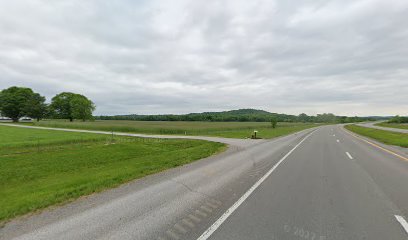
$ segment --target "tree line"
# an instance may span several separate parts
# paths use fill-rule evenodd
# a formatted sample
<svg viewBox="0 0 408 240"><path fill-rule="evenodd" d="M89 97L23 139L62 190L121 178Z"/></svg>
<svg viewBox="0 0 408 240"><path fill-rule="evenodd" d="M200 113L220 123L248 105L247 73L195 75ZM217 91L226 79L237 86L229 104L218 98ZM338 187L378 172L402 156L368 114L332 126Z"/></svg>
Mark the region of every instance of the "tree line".
<svg viewBox="0 0 408 240"><path fill-rule="evenodd" d="M22 117L28 117L38 120L45 118L68 119L72 122L74 119L87 120L91 119L104 120L124 120L147 121L199 121L222 122L271 122L271 124L276 126L276 122L294 122L317 123L347 123L377 120L373 117L357 117L337 116L331 113L318 114L314 116L310 116L304 113L297 115L292 115L275 113L254 109L242 109L229 111L182 114L178 115L171 114L157 115L141 115L133 114L129 115L101 116L93 117L92 113L95 109L95 104L86 97L80 94L68 92L63 92L58 94L52 98L50 104L46 104L46 98L38 93L29 88L14 86L0 91L0 115L12 119L15 123ZM407 118L397 116L389 121L399 123L408 122Z"/></svg>
<svg viewBox="0 0 408 240"><path fill-rule="evenodd" d="M310 116L304 113L297 115L292 115L275 113L271 113L266 111L253 109L241 109L237 110L220 112L213 112L195 113L176 115L172 114L158 115L138 115L134 114L128 115L104 116L97 116L96 119L103 120L124 120L147 121L199 121L222 122L269 122L273 121L282 122L329 123L347 123L376 120L374 118L366 117L358 117L336 116L330 113L318 114L314 116Z"/></svg>
<svg viewBox="0 0 408 240"><path fill-rule="evenodd" d="M10 118L14 122L18 122L21 117L28 117L38 120L45 118L68 119L72 121L75 119L79 119L84 121L93 118L92 113L95 109L95 104L86 97L80 94L68 92L62 92L53 97L50 104L46 104L46 98L40 94L35 92L30 88L14 86L3 90L0 93L0 112L1 116Z"/></svg>
<svg viewBox="0 0 408 240"><path fill-rule="evenodd" d="M403 117L398 115L388 120L388 123L408 123L408 117Z"/></svg>

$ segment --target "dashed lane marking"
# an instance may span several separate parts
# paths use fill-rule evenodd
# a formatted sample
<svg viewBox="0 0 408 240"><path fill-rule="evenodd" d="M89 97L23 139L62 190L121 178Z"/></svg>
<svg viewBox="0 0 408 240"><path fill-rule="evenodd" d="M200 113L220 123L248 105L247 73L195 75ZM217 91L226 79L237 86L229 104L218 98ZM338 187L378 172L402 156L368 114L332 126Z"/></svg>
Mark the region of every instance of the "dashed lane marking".
<svg viewBox="0 0 408 240"><path fill-rule="evenodd" d="M348 131L344 130L344 131L352 136L354 136L354 137L363 141L377 148L382 150L395 156L403 160L408 161L408 158L400 155L392 151L382 147L372 142L367 140L352 133Z"/></svg>

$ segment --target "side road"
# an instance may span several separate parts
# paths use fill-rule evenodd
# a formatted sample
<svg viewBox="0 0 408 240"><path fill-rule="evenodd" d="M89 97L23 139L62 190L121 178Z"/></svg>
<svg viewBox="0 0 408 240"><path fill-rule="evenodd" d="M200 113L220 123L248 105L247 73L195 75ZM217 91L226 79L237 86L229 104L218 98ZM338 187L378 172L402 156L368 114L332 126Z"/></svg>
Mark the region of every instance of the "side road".
<svg viewBox="0 0 408 240"><path fill-rule="evenodd" d="M372 128L376 129L389 131L403 133L407 133L408 135L408 130L406 129L391 128L387 127L378 126L374 125L380 122L365 122L367 123L362 123L356 124L356 125L364 127Z"/></svg>
<svg viewBox="0 0 408 240"><path fill-rule="evenodd" d="M113 134L119 136L126 136L148 138L155 138L178 139L189 139L204 140L223 143L233 146L240 147L246 147L258 144L263 142L266 140L260 139L255 140L251 139L238 139L217 137L199 136L172 135L157 135L143 134L133 133L115 132L101 131L89 130L75 129L57 128L43 127L23 125L18 124L4 123L0 123L0 125L11 126L15 127L36 129L51 130L59 131L76 132L103 134L109 135Z"/></svg>

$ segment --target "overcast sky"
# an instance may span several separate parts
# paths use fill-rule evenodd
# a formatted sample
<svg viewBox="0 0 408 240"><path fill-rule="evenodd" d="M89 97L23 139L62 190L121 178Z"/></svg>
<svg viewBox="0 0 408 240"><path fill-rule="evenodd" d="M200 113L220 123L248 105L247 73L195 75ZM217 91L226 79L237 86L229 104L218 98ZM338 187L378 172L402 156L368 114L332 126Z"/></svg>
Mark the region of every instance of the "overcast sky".
<svg viewBox="0 0 408 240"><path fill-rule="evenodd" d="M291 114L332 112L341 115L408 115L408 0L304 0L251 0L213 1L209 0L89 1L82 0L66 1L26 1L14 0L0 2L0 90L14 85L30 87L49 98L60 92L69 91L84 94L93 100L97 106L96 114L128 114L182 113L252 108Z"/></svg>

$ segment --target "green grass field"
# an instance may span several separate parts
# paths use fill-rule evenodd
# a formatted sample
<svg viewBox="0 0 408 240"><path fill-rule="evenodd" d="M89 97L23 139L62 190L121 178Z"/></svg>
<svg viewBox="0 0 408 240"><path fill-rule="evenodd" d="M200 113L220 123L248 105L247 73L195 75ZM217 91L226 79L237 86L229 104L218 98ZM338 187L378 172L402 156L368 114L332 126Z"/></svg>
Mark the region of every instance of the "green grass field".
<svg viewBox="0 0 408 240"><path fill-rule="evenodd" d="M130 180L135 179L170 168L178 166L212 155L225 149L225 144L197 140L151 139L124 137L114 137L103 135L42 130L0 126L0 224L14 217L59 203L63 203L94 192L113 187Z"/></svg>
<svg viewBox="0 0 408 240"><path fill-rule="evenodd" d="M404 147L408 147L408 134L381 130L353 125L346 125L345 128L358 134L368 137L372 138L381 142L387 144Z"/></svg>
<svg viewBox="0 0 408 240"><path fill-rule="evenodd" d="M278 123L277 128L273 129L271 128L271 124L267 122L176 122L137 121L106 120L102 121L86 122L72 122L51 120L53 121L43 121L31 123L37 126L80 129L96 130L139 133L152 134L200 135L207 136L216 136L232 138L246 138L250 137L254 130L258 130L258 136L262 138L272 138L292 133L298 131L317 126L317 124L297 123Z"/></svg>
<svg viewBox="0 0 408 240"><path fill-rule="evenodd" d="M403 124L389 123L379 123L374 125L385 127L395 128L404 129L408 129L408 124L404 123L406 124L401 123Z"/></svg>

